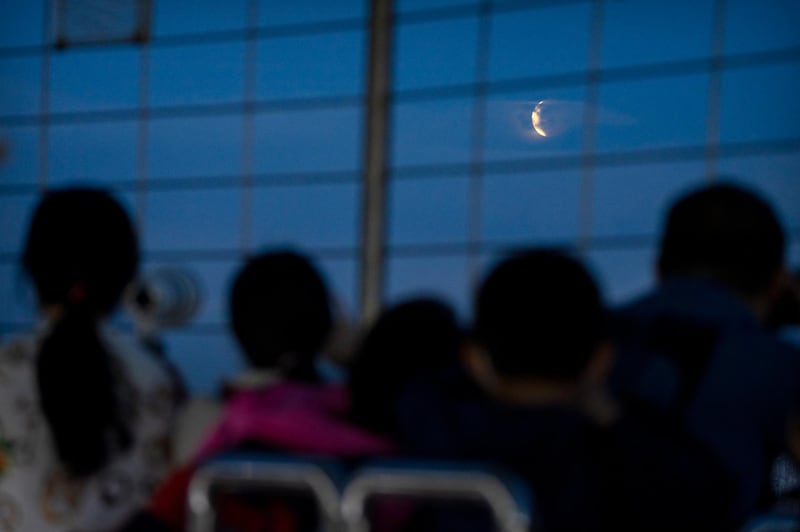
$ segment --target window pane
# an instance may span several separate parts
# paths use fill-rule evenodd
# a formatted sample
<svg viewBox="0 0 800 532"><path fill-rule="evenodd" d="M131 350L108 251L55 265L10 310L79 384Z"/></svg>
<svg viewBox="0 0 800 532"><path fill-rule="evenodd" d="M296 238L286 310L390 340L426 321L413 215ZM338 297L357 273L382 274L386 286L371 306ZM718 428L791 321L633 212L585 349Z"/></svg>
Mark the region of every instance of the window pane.
<svg viewBox="0 0 800 532"><path fill-rule="evenodd" d="M148 159L150 176L154 178L219 175L237 175L241 168L241 144L242 122L241 116L223 116L221 117L204 117L154 120L149 123Z"/></svg>
<svg viewBox="0 0 800 532"><path fill-rule="evenodd" d="M257 248L269 245L283 246L288 245L308 249L318 246L355 246L357 242L357 232L360 210L359 186L355 184L283 186L273 186L259 187L253 191L253 233Z"/></svg>
<svg viewBox="0 0 800 532"><path fill-rule="evenodd" d="M132 122L111 122L107 123L83 123L55 125L50 128L49 137L48 183L62 183L76 180L108 183L118 181L134 179L136 174L136 124Z"/></svg>
<svg viewBox="0 0 800 532"><path fill-rule="evenodd" d="M709 0L696 0L689 5L681 2L639 2L630 0L604 3L603 51L602 56L604 66L623 66L709 57L712 45L712 28L713 2Z"/></svg>
<svg viewBox="0 0 800 532"><path fill-rule="evenodd" d="M221 2L214 0L195 0L190 3L177 0L160 0L152 3L154 12L153 19L153 31L155 36L212 31L221 31L242 29L246 27L246 12L247 0L228 0Z"/></svg>
<svg viewBox="0 0 800 532"><path fill-rule="evenodd" d="M643 294L655 285L654 273L656 252L654 248L646 248L593 250L589 252L585 260L601 288L607 302L613 305L623 304Z"/></svg>
<svg viewBox="0 0 800 532"><path fill-rule="evenodd" d="M10 194L0 195L0 227L4 227L0 234L0 253L8 253L17 254L21 252L30 217L39 197L37 193L31 194Z"/></svg>
<svg viewBox="0 0 800 532"><path fill-rule="evenodd" d="M466 7L477 5L478 0L395 0L395 11L398 13L404 13L427 10L461 6Z"/></svg>
<svg viewBox="0 0 800 532"><path fill-rule="evenodd" d="M391 161L394 166L443 163L464 163L470 160L470 150L472 99L454 99L429 102L413 103L400 103L393 106L392 130L390 137L392 145Z"/></svg>
<svg viewBox="0 0 800 532"><path fill-rule="evenodd" d="M35 45L42 44L43 16L43 9L47 3L43 1L19 0L15 1L7 1L0 3L0 47Z"/></svg>
<svg viewBox="0 0 800 532"><path fill-rule="evenodd" d="M588 53L589 15L589 4L580 4L553 6L522 10L513 10L494 15L491 33L489 79L494 80L542 76L585 70Z"/></svg>
<svg viewBox="0 0 800 532"><path fill-rule="evenodd" d="M395 179L390 183L388 199L390 203L388 212L389 240L390 245L405 244L463 242L467 236L467 224L469 193L469 179L465 177L439 179Z"/></svg>
<svg viewBox="0 0 800 532"><path fill-rule="evenodd" d="M38 128L31 126L22 127L0 127L0 141L4 143L6 151L5 158L0 164L0 184L32 184L37 182L38 172L38 145L39 137Z"/></svg>
<svg viewBox="0 0 800 532"><path fill-rule="evenodd" d="M662 228L662 221L667 209L676 198L688 190L704 184L704 162L694 162L674 163L603 168L596 170L593 184L592 235L604 237L627 236L657 236Z"/></svg>
<svg viewBox="0 0 800 532"><path fill-rule="evenodd" d="M57 112L91 111L105 109L134 108L138 102L139 63L139 49L126 48L92 49L72 49L53 54L51 62L51 90L50 103L52 111Z"/></svg>
<svg viewBox="0 0 800 532"><path fill-rule="evenodd" d="M190 393L217 397L223 380L234 376L245 368L245 362L233 337L227 331L216 334L195 333L188 329L170 333L163 337L168 358L175 364L184 380Z"/></svg>
<svg viewBox="0 0 800 532"><path fill-rule="evenodd" d="M525 159L542 156L579 154L582 146L584 106L584 91L581 87L568 89L535 90L494 96L488 99L486 106L485 158L491 160ZM536 129L534 129L534 111L536 115Z"/></svg>
<svg viewBox="0 0 800 532"><path fill-rule="evenodd" d="M364 90L365 44L365 32L338 32L312 36L265 39L258 44L258 95L269 99L351 95L361 94Z"/></svg>
<svg viewBox="0 0 800 532"><path fill-rule="evenodd" d="M354 322L357 320L359 304L357 299L358 293L358 262L355 256L351 258L333 258L314 256L314 250L303 250L311 254L325 278L331 296L335 302L336 307L342 315L350 319Z"/></svg>
<svg viewBox="0 0 800 532"><path fill-rule="evenodd" d="M269 173L349 170L354 170L360 166L361 142L361 108L353 106L340 108L319 110L314 109L265 113L256 117L256 144L258 148L255 154L255 171Z"/></svg>
<svg viewBox="0 0 800 532"><path fill-rule="evenodd" d="M452 257L390 257L387 263L387 292L386 301L387 305L412 297L429 296L441 298L455 307L458 311L463 312L468 308L470 298L467 293L468 279L468 262L465 256Z"/></svg>
<svg viewBox="0 0 800 532"><path fill-rule="evenodd" d="M39 109L41 58L37 56L27 56L23 57L4 57L0 58L0 103L0 115L21 115L38 113Z"/></svg>
<svg viewBox="0 0 800 532"><path fill-rule="evenodd" d="M600 107L597 112L598 125L597 146L600 151L611 151L684 145L696 145L705 143L708 90L708 78L707 74L640 81L609 83L600 85Z"/></svg>
<svg viewBox="0 0 800 532"><path fill-rule="evenodd" d="M725 52L730 53L760 51L800 45L800 33L797 29L798 5L796 0L773 0L761 2L754 2L750 0L726 0Z"/></svg>
<svg viewBox="0 0 800 532"><path fill-rule="evenodd" d="M199 45L159 48L154 48L151 53L151 103L155 106L196 104L241 101L243 94L244 57L244 46L241 42L231 44Z"/></svg>
<svg viewBox="0 0 800 532"><path fill-rule="evenodd" d="M364 17L368 15L369 0L339 0L335 1L323 0L307 0L303 2L261 2L259 6L259 14L260 24L268 26L277 26L291 24L302 24L323 22Z"/></svg>
<svg viewBox="0 0 800 532"><path fill-rule="evenodd" d="M509 175L490 175L485 177L483 183L482 230L484 239L494 242L519 242L523 245L561 244L574 241L578 232L578 215L580 188L580 172L576 170L552 172L537 172Z"/></svg>
<svg viewBox="0 0 800 532"><path fill-rule="evenodd" d="M192 190L190 191L152 191L148 193L145 212L146 216L143 239L145 249L150 251L169 250L202 250L235 248L239 243L239 233L241 194L238 190Z"/></svg>
<svg viewBox="0 0 800 532"><path fill-rule="evenodd" d="M800 239L796 235L795 238L787 243L787 263L789 264L791 271L795 272L800 269Z"/></svg>
<svg viewBox="0 0 800 532"><path fill-rule="evenodd" d="M800 100L797 96L797 88L800 84L800 64L767 67L725 71L722 78L721 121L721 141L750 141L768 139L800 137Z"/></svg>
<svg viewBox="0 0 800 532"><path fill-rule="evenodd" d="M397 25L396 30L394 77L395 88L399 90L415 88L468 83L473 82L475 77L475 62L477 22L476 16L464 19Z"/></svg>
<svg viewBox="0 0 800 532"><path fill-rule="evenodd" d="M719 164L720 173L724 175L732 175L733 179L755 189L766 197L778 212L787 231L797 233L800 229L800 154L790 154L759 157L747 157L724 159Z"/></svg>

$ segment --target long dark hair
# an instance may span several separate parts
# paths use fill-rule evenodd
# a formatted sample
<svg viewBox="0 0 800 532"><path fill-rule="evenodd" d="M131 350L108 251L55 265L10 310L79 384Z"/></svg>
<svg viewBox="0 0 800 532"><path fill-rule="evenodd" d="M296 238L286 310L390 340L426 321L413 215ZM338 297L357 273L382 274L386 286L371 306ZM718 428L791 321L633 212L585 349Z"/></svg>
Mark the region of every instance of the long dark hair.
<svg viewBox="0 0 800 532"><path fill-rule="evenodd" d="M67 188L46 193L34 211L23 252L23 267L34 283L40 305L57 307L56 318L40 345L36 360L36 375L41 406L52 435L57 455L65 467L76 476L88 476L102 469L116 451L128 448L132 441L129 419L123 409L115 363L99 335L98 326L100 320L114 309L137 269L139 256L136 236L130 220L121 205L104 190L89 188Z"/></svg>

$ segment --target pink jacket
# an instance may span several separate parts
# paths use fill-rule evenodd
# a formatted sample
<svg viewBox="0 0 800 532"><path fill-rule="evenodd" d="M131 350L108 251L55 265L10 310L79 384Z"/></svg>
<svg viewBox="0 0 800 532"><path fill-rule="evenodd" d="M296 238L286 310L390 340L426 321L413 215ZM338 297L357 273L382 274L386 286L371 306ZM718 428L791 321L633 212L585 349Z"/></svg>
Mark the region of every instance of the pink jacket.
<svg viewBox="0 0 800 532"><path fill-rule="evenodd" d="M349 423L344 417L348 406L346 390L340 386L323 386L284 382L269 387L236 391L227 401L221 419L197 451L194 461L202 461L222 451L230 449L245 441L256 441L277 449L294 452L345 457L391 453L394 449L394 444L382 437L377 436Z"/></svg>

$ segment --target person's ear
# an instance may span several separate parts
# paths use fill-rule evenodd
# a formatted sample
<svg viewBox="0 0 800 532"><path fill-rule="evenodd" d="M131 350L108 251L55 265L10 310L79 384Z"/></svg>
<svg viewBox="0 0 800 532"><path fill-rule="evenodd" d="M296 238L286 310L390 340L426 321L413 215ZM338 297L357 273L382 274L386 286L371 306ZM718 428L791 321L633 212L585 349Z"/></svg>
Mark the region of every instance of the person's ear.
<svg viewBox="0 0 800 532"><path fill-rule="evenodd" d="M583 381L588 384L595 385L605 384L615 361L615 354L613 346L610 342L605 341L598 345L591 357L583 374Z"/></svg>
<svg viewBox="0 0 800 532"><path fill-rule="evenodd" d="M478 383L487 389L493 389L497 377L492 363L485 349L478 345L472 342L467 342L462 349L462 363L467 373Z"/></svg>

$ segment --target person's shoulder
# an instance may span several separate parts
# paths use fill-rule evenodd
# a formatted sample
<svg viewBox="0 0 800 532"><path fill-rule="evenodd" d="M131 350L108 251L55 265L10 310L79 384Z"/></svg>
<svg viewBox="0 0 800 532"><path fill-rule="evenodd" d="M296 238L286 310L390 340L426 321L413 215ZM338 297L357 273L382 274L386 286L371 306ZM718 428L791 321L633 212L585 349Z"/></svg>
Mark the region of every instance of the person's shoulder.
<svg viewBox="0 0 800 532"><path fill-rule="evenodd" d="M36 357L39 336L34 331L23 335L19 335L6 339L0 346L0 394L13 388L18 395L20 387L31 387Z"/></svg>
<svg viewBox="0 0 800 532"><path fill-rule="evenodd" d="M38 343L37 336L33 333L29 334L13 336L4 340L0 344L0 367L10 368L33 363L35 358L36 348Z"/></svg>

